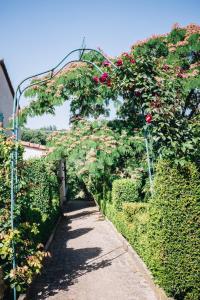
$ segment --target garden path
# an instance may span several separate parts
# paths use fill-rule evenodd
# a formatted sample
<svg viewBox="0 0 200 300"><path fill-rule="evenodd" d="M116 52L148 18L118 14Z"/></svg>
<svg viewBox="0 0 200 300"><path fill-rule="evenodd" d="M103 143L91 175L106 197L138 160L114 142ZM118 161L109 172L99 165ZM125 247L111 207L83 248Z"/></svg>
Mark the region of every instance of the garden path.
<svg viewBox="0 0 200 300"><path fill-rule="evenodd" d="M96 206L92 205L88 202L75 201L69 204L68 209L61 221L56 232L55 237L51 246L50 250L52 257L47 259L42 273L35 281L30 290L28 297L29 300L40 300L44 299L57 300L154 300L158 300L151 282L138 270L138 265L126 250L124 250L123 244L116 233L107 221L100 214Z"/></svg>

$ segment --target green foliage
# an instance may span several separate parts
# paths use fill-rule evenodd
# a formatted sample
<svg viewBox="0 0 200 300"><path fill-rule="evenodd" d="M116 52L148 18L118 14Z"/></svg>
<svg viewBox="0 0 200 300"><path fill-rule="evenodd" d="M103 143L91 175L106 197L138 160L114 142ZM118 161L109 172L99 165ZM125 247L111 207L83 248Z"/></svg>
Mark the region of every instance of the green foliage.
<svg viewBox="0 0 200 300"><path fill-rule="evenodd" d="M139 56L139 55L154 56L158 58L161 57L166 57L168 54L168 49L166 41L165 42L164 38L153 38L155 39L150 39L148 42L141 46L138 46L135 50L135 54Z"/></svg>
<svg viewBox="0 0 200 300"><path fill-rule="evenodd" d="M140 213L146 213L148 205L148 203L139 203L141 202L135 203L125 203L127 202L123 203L123 211L126 218L128 222L134 222L135 219L137 215L140 215Z"/></svg>
<svg viewBox="0 0 200 300"><path fill-rule="evenodd" d="M148 261L148 263L159 282L165 289L168 293L177 299L197 300L200 296L200 275L199 271L200 261L199 251L200 239L200 174L194 164L189 163L182 168L174 167L168 161L161 161L158 165L154 184L155 192L154 196L150 202L150 213L148 229L149 248L151 252Z"/></svg>
<svg viewBox="0 0 200 300"><path fill-rule="evenodd" d="M37 238L38 242L44 243L47 239L54 226L60 212L59 207L59 185L58 180L56 174L56 169L53 163L51 164L46 162L43 157L43 159L36 159L30 160L25 163L24 174L24 181L28 186L27 194L27 198L28 203L24 208L21 214L21 218L25 221L32 223L37 223L38 227L38 233Z"/></svg>
<svg viewBox="0 0 200 300"><path fill-rule="evenodd" d="M176 43L184 40L186 33L186 29L178 28L174 28L170 33L167 38L168 42L173 44L177 44Z"/></svg>
<svg viewBox="0 0 200 300"><path fill-rule="evenodd" d="M114 204L117 209L121 209L122 207L122 203L125 202L136 202L140 200L139 191L139 190L141 187L141 180L123 179L119 179L114 181L113 180L112 191L112 200Z"/></svg>
<svg viewBox="0 0 200 300"><path fill-rule="evenodd" d="M123 210L119 211L113 204L107 203L105 213L112 222L116 227L121 234L126 238L131 245L137 252L140 256L148 262L145 258L149 257L149 247L147 235L147 230L149 218L148 207L148 203L123 203Z"/></svg>
<svg viewBox="0 0 200 300"><path fill-rule="evenodd" d="M54 126L53 126L45 128L37 129L22 128L21 133L21 140L24 141L25 141L38 144L45 145L47 144L47 140L50 133L51 135L52 131L55 131L56 129L56 127Z"/></svg>
<svg viewBox="0 0 200 300"><path fill-rule="evenodd" d="M188 163L183 167L172 166L172 163L167 161L160 161L157 167L157 171L154 184L155 191L152 199L147 203L130 203L124 202L122 206L122 210L119 211L114 204L107 203L104 212L122 234L130 243L146 263L151 270L157 283L164 288L167 293L175 299L180 300L197 300L200 296L200 275L199 271L200 259L199 253L200 237L200 204L199 200L200 196L200 173L196 166L192 163Z"/></svg>
<svg viewBox="0 0 200 300"><path fill-rule="evenodd" d="M65 133L57 133L52 135L50 143L55 149L50 158L59 159L64 156L66 159L68 181L71 193L72 196L78 198L83 197L91 197L91 193L95 199L96 195L101 195L100 199L104 198L107 191L111 190L112 182L113 180L124 176L129 177L134 175L134 170L143 164L146 168L144 161L144 143L143 138L135 135L130 135L123 129L115 130L108 126L107 122L99 121L90 122L82 120L70 130ZM139 164L136 160L136 158L141 161ZM139 171L142 172L143 168Z"/></svg>
<svg viewBox="0 0 200 300"><path fill-rule="evenodd" d="M40 272L43 258L49 254L43 250L43 245L53 227L59 212L59 197L57 181L57 177L50 165L43 160L38 160L27 162L23 162L22 157L23 148L19 145L17 146L19 155L18 160L18 192L15 200L14 221L16 228L11 231L10 212L10 158L11 152L15 146L12 140L1 134L0 137L0 265L3 270L4 278L7 284L11 288L15 286L18 292L24 291L26 287L30 284L36 274ZM13 256L12 247L13 243L15 244L17 267L14 271L12 264Z"/></svg>
<svg viewBox="0 0 200 300"><path fill-rule="evenodd" d="M200 88L199 74L200 70L199 62L200 58L200 27L194 24L190 24L183 28L177 26L168 34L161 36L154 36L147 40L134 44L131 53L123 53L118 59L112 59L117 68L105 63L100 55L94 52L84 53L83 59L96 63L106 75L107 79L101 82L99 73L93 66L82 63L73 63L56 76L53 80L41 85L39 77L34 80L35 85L26 92L26 96L33 99L29 107L22 111L21 115L25 118L29 115L40 115L45 112L54 113L54 106L62 104L65 100L71 100L71 107L72 119L76 120L82 117L96 117L109 115L109 104L111 99L116 106L118 115L122 120L129 121L131 126L140 130L146 130L145 114L152 114L152 134L154 152L165 158L176 159L176 163L184 163L191 158L197 161L199 137L194 138L191 124L194 122L194 116L198 114L199 97L196 97L196 105L193 105L194 95L190 92L195 88Z"/></svg>

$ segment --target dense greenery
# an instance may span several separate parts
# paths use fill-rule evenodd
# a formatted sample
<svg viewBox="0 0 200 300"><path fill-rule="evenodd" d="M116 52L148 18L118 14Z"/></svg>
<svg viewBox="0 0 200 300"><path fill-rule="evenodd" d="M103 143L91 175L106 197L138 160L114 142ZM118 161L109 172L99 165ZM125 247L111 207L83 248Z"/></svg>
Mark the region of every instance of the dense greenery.
<svg viewBox="0 0 200 300"><path fill-rule="evenodd" d="M49 127L37 129L33 129L25 128L25 127L21 129L21 140L24 141L25 141L38 144L45 145L47 144L47 139L50 133L51 135L52 131L56 131L56 126L49 126Z"/></svg>
<svg viewBox="0 0 200 300"><path fill-rule="evenodd" d="M200 240L200 174L195 165L190 163L181 168L174 167L167 161L160 161L157 167L156 177L154 182L155 190L153 198L147 203L124 203L122 212L115 208L115 199L113 199L113 204L107 203L105 212L123 235L128 239L131 244L143 258L155 277L156 281L163 287L167 293L177 299L197 300L200 296L200 272L199 268L200 262L199 250ZM124 196L127 195L127 201L129 201L129 196L125 191ZM129 185L127 181L127 189Z"/></svg>
<svg viewBox="0 0 200 300"><path fill-rule="evenodd" d="M14 221L16 228L11 231L10 212L10 153L14 146L12 140L3 135L0 135L0 264L3 270L6 283L11 287L15 286L18 292L24 290L31 282L35 274L40 272L43 258L48 254L43 249L43 245L48 237L49 231L53 228L56 218L59 213L59 199L57 178L53 170L45 164L44 160L37 160L29 162L23 162L22 157L23 149L19 145L18 172L18 190L14 214ZM17 268L14 270L12 266L13 253L12 248L14 242L16 253Z"/></svg>
<svg viewBox="0 0 200 300"><path fill-rule="evenodd" d="M123 202L134 202L139 201L140 197L140 192L139 194L141 187L141 179L139 178L134 180L132 179L120 179L116 180L113 182L112 191L112 199L114 203L116 208L119 209L122 207Z"/></svg>
<svg viewBox="0 0 200 300"><path fill-rule="evenodd" d="M200 236L200 174L195 165L190 163L181 168L174 167L168 162L160 162L157 167L155 182L155 194L150 203L148 231L149 245L151 252L148 263L159 282L165 289L177 299L188 299L197 300L200 296L200 258L199 254Z"/></svg>
<svg viewBox="0 0 200 300"><path fill-rule="evenodd" d="M49 141L54 150L49 159L60 159L60 157L65 157L67 166L67 174L71 197L79 198L92 197L96 200L100 198L104 198L107 191L111 191L112 181L117 178L126 177L132 178L141 177L147 177L146 166L144 138L135 132L129 133L123 126L123 124L115 122L97 121L91 122L82 120L68 131L61 133L54 133L50 136Z"/></svg>
<svg viewBox="0 0 200 300"><path fill-rule="evenodd" d="M194 129L199 122L198 118L199 92L200 85L199 76L200 26L191 24L183 28L176 26L169 34L162 36L155 36L145 41L139 42L133 46L130 53L124 53L117 58L112 60L116 67L112 66L108 61L103 61L101 56L92 52L84 54L83 58L93 61L105 72L99 76L96 69L92 66L81 63L72 64L66 68L53 79L44 85L39 85L41 79L37 78L33 81L35 85L27 91L26 96L33 99L29 106L21 111L21 117L25 118L29 115L39 115L45 112L53 113L55 105L59 105L67 100L71 100L71 112L74 120L83 117L97 117L109 114L109 103L111 99L118 108L118 117L128 121L133 127L146 130L145 116L150 116L150 122L152 126L148 126L151 133L154 152L170 159L175 159L175 163L184 163L187 159L199 160L198 148L200 140Z"/></svg>

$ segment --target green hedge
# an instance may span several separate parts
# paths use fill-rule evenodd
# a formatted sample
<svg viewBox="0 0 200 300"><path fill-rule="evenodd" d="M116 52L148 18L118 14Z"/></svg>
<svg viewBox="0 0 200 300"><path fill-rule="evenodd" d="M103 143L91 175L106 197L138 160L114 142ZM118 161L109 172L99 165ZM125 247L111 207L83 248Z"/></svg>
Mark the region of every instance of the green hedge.
<svg viewBox="0 0 200 300"><path fill-rule="evenodd" d="M116 227L119 232L125 237L140 256L144 259L149 255L149 251L147 235L147 227L149 218L148 209L148 203L123 203L123 210L119 211L113 204L107 203L105 212L107 216L112 222Z"/></svg>
<svg viewBox="0 0 200 300"><path fill-rule="evenodd" d="M28 204L22 213L23 215L23 219L31 223L37 223L39 232L37 236L38 243L39 242L45 243L48 238L50 233L52 230L60 212L59 201L59 186L58 179L56 175L56 169L54 165L46 162L44 158L40 159L35 159L27 161L25 165L24 172L24 179L29 187L28 191Z"/></svg>
<svg viewBox="0 0 200 300"><path fill-rule="evenodd" d="M15 201L14 219L15 225L15 230L11 231L10 214L10 155L15 146L12 140L3 134L0 134L0 267L3 271L3 275L6 282L7 287L16 287L18 292L23 292L31 282L34 277L40 270L42 266L42 260L47 254L43 249L41 243L45 243L53 228L60 211L59 206L59 195L58 184L55 166L44 159L40 159L24 162L22 158L23 149L20 145L18 148L19 155L18 160L18 192ZM17 266L14 277L13 272L12 262L13 256L11 251L13 243L15 244ZM10 299L8 293L5 299Z"/></svg>
<svg viewBox="0 0 200 300"><path fill-rule="evenodd" d="M122 207L122 203L125 202L135 202L140 201L140 194L141 180L139 179L135 180L129 179L116 179L118 180L114 180L112 186L112 200L116 208L120 210Z"/></svg>
<svg viewBox="0 0 200 300"><path fill-rule="evenodd" d="M116 206L115 202L111 203L107 202L105 212L107 216L143 259L152 272L157 283L164 288L167 293L175 299L180 300L196 300L200 299L200 202L200 174L196 166L192 163L188 163L183 167L173 167L170 162L164 161L160 161L157 166L154 184L154 196L150 199L149 203L130 203L125 202L121 205L122 209L120 211Z"/></svg>
<svg viewBox="0 0 200 300"><path fill-rule="evenodd" d="M184 167L172 167L170 163L162 160L158 165L154 184L155 188L155 194L150 203L150 215L148 229L148 233L149 245L151 252L148 263L161 286L171 295L176 299L182 299L195 300L200 299L200 174L194 164L189 163Z"/></svg>

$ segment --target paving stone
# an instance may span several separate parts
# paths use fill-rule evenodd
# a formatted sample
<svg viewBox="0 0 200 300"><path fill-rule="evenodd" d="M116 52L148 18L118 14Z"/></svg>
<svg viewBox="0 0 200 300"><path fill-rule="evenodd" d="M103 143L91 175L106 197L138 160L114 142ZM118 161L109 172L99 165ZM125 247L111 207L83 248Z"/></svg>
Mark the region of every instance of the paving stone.
<svg viewBox="0 0 200 300"><path fill-rule="evenodd" d="M75 201L69 204L69 211L65 213L59 225L50 249L52 257L47 259L41 275L36 279L30 289L28 300L40 300L44 299L57 300L159 300L152 285L143 276L134 265L134 260L123 247L122 243L115 232L111 228L107 221L100 214L96 206L91 206L88 202Z"/></svg>

